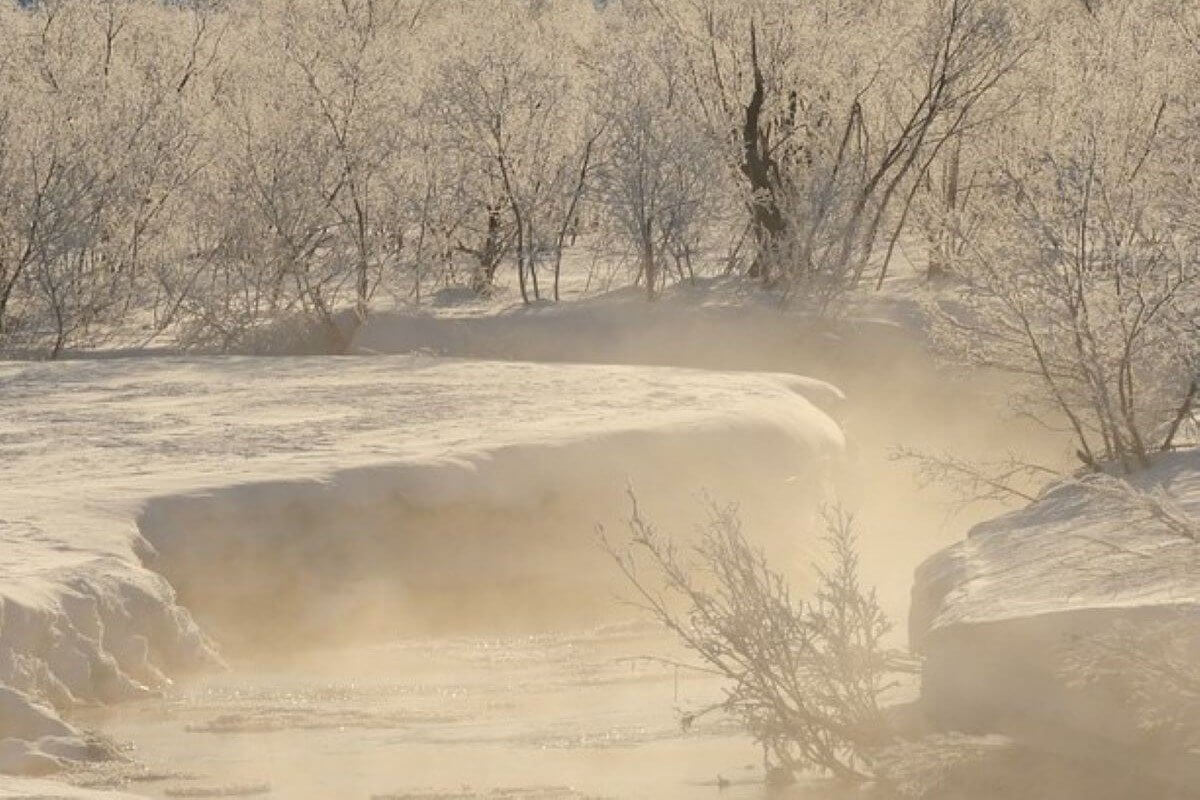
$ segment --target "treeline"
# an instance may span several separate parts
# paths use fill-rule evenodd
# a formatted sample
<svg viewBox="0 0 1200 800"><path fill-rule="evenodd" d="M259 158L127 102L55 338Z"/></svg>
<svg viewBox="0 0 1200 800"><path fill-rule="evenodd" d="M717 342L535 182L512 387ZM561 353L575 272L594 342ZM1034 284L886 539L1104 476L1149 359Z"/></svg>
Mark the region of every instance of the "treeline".
<svg viewBox="0 0 1200 800"><path fill-rule="evenodd" d="M359 320L384 302L417 302L431 286L460 285L485 295L506 268L526 302L557 298L563 251L580 235L624 264L649 296L701 269L741 275L817 312L833 311L849 293L881 284L902 245L921 250L930 274L955 281L972 312L945 318L944 339L968 355L1042 376L1051 395L1111 393L1103 437L1119 452L1140 429L1132 361L1153 344L1157 370L1171 372L1171 399L1194 351L1174 345L1195 330L1200 11L1188 0L614 0L599 8L590 0L183 0L44 0L0 9L0 348L10 353L54 356L70 348L167 331L184 346L236 350L272 321L299 317L325 330L331 350L347 346L347 315Z"/></svg>

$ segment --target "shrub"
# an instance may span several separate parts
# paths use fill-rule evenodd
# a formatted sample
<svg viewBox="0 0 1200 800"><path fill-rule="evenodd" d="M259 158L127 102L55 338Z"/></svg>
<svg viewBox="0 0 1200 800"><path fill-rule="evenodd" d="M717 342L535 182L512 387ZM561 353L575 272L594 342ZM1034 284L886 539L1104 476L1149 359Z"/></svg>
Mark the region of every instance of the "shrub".
<svg viewBox="0 0 1200 800"><path fill-rule="evenodd" d="M632 491L627 541L617 546L601 532L604 545L638 596L636 604L650 612L704 662L706 669L727 679L724 701L705 711L722 710L740 721L762 747L769 776L790 776L796 770L818 770L855 783L872 778L871 753L892 739L880 699L907 665L903 655L884 646L884 636L892 629L875 596L860 580L852 517L838 509L824 514L830 564L817 568L817 589L808 601L794 598L786 579L769 565L761 549L752 545L744 535L736 506L710 504L710 516L696 544L685 552L643 517ZM695 715L683 719L688 726Z"/></svg>

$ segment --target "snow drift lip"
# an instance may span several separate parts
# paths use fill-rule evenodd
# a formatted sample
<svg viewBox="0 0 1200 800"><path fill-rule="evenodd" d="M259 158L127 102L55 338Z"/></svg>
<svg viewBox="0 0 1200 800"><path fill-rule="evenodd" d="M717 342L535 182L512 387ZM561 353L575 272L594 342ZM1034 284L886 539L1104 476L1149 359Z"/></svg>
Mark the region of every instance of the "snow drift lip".
<svg viewBox="0 0 1200 800"><path fill-rule="evenodd" d="M776 420L752 418L622 431L504 447L428 462L394 463L336 471L326 479L247 483L202 493L164 496L147 502L138 519L139 530L155 551L146 564L169 580L182 603L225 648L235 651L290 647L409 632L537 629L601 621L611 608L618 585L595 541L594 525L620 526L626 486L636 485L686 531L699 511L695 493L701 486L757 505L775 530L786 528L809 500L832 452L814 452L813 443Z"/></svg>
<svg viewBox="0 0 1200 800"><path fill-rule="evenodd" d="M16 690L16 703L64 711L79 703L113 702L154 692L185 670L221 664L210 639L178 599L194 607L219 636L264 644L316 640L374 625L392 634L407 621L398 611L422 611L413 625L470 618L469 610L514 616L537 608L503 607L542 575L566 584L563 597L581 595L591 573L574 574L595 521L618 518L626 475L650 490L687 487L689 508L697 487L754 504L755 492L779 490L779 475L815 475L842 450L838 425L796 391L837 393L822 384L793 386L772 375L626 367L449 361L409 356L325 358L184 357L0 364L0 405L14 409L1 442L6 470L0 491L0 686ZM63 749L34 747L43 730L5 732L31 748L19 754L45 763ZM247 591L256 569L274 593ZM503 573L488 593L474 586ZM536 606L543 596L531 591L525 605Z"/></svg>
<svg viewBox="0 0 1200 800"><path fill-rule="evenodd" d="M918 650L965 627L1106 610L1200 608L1200 551L1194 542L1174 532L1117 498L1069 481L1049 488L1032 504L976 526L964 540L928 558L916 571L910 620L910 644ZM1200 513L1200 448L1161 455L1154 467L1138 478L1146 490L1166 492L1179 507L1194 516Z"/></svg>
<svg viewBox="0 0 1200 800"><path fill-rule="evenodd" d="M881 319L876 314L850 315L834 320L787 313L776 304L747 304L744 298L684 290L647 305L642 296L621 291L545 307L518 306L492 314L398 311L374 312L355 333L352 347L363 353L434 353L445 356L518 361L627 365L638 364L734 371L795 369L810 374L848 376L845 366L853 362L863 374L876 374L926 349L925 336L911 318L918 311L903 303L885 313L902 315L903 323Z"/></svg>

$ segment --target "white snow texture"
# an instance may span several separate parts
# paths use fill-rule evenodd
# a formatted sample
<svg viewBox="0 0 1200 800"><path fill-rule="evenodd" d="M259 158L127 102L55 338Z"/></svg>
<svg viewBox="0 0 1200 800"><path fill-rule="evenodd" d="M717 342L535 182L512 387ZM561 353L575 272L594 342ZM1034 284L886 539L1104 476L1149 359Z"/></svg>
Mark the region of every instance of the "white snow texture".
<svg viewBox="0 0 1200 800"><path fill-rule="evenodd" d="M721 477L718 464L743 468L755 480L819 474L843 449L838 425L797 391L827 405L839 395L831 386L778 375L713 373L673 369L457 361L408 356L330 358L142 358L0 365L0 603L0 772L44 773L87 753L84 739L58 715L79 703L114 702L151 693L185 670L220 665L220 655L163 574L189 578L196 593L225 591L200 584L237 560L225 546L253 550L255 507L280 512L312 497L299 513L337 515L348 509L402 505L411 516L442 508L528 511L583 490L581 482L604 482L605 498L619 497L625 480L672 481L691 490ZM294 547L289 560L325 557L319 546L269 538L286 534L277 524L264 546ZM400 540L418 532L398 525L375 527L371 536ZM37 786L0 783L0 797L39 796ZM326 525L308 532L319 537L337 534ZM189 531L187 521L202 517L210 524ZM308 564L311 576L335 564ZM230 596L240 588L230 572ZM220 547L204 539L221 534Z"/></svg>

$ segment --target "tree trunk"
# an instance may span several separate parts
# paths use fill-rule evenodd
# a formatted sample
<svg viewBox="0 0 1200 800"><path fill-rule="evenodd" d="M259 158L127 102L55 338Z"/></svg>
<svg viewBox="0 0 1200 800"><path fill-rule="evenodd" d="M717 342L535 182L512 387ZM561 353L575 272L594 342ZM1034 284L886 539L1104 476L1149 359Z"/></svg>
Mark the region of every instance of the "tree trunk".
<svg viewBox="0 0 1200 800"><path fill-rule="evenodd" d="M658 279L658 273L651 227L649 221L644 221L641 227L642 270L646 278L647 299L653 301L656 296L656 287Z"/></svg>
<svg viewBox="0 0 1200 800"><path fill-rule="evenodd" d="M478 264L471 285L472 290L480 294L486 292L493 284L496 270L501 260L503 248L501 244L502 206L498 203L490 203L487 207L487 224L485 240L481 249L477 252Z"/></svg>
<svg viewBox="0 0 1200 800"><path fill-rule="evenodd" d="M767 283L772 279L771 264L788 226L779 206L778 195L779 186L774 178L778 168L770 153L768 135L761 130L761 119L765 101L765 81L761 70L758 53L756 27L751 22L751 58L754 80L754 90L745 108L742 133L743 149L743 163L740 170L748 180L751 193L750 207L757 251L748 274Z"/></svg>
<svg viewBox="0 0 1200 800"><path fill-rule="evenodd" d="M955 238L957 234L953 221L958 207L961 151L961 139L952 148L943 173L943 184L941 188L941 211L931 243L926 278L931 281L941 279L952 271L956 245Z"/></svg>
<svg viewBox="0 0 1200 800"><path fill-rule="evenodd" d="M526 262L528 266L535 300L541 300L540 294L539 281L537 273L537 254L535 242L535 233L531 221L528 226L527 236L525 237L527 253L526 258Z"/></svg>
<svg viewBox="0 0 1200 800"><path fill-rule="evenodd" d="M529 305L530 301L527 288L525 266L525 232L523 219L519 207L514 202L513 209L517 232L516 251L516 263L520 293L524 304Z"/></svg>
<svg viewBox="0 0 1200 800"><path fill-rule="evenodd" d="M553 285L554 300L558 302L560 298L559 288L564 241L570 228L570 245L574 247L578 230L578 219L577 206L586 186L586 182L590 163L592 150L598 134L587 142L584 151L581 166L569 206L563 219L563 223L558 233L556 243Z"/></svg>

